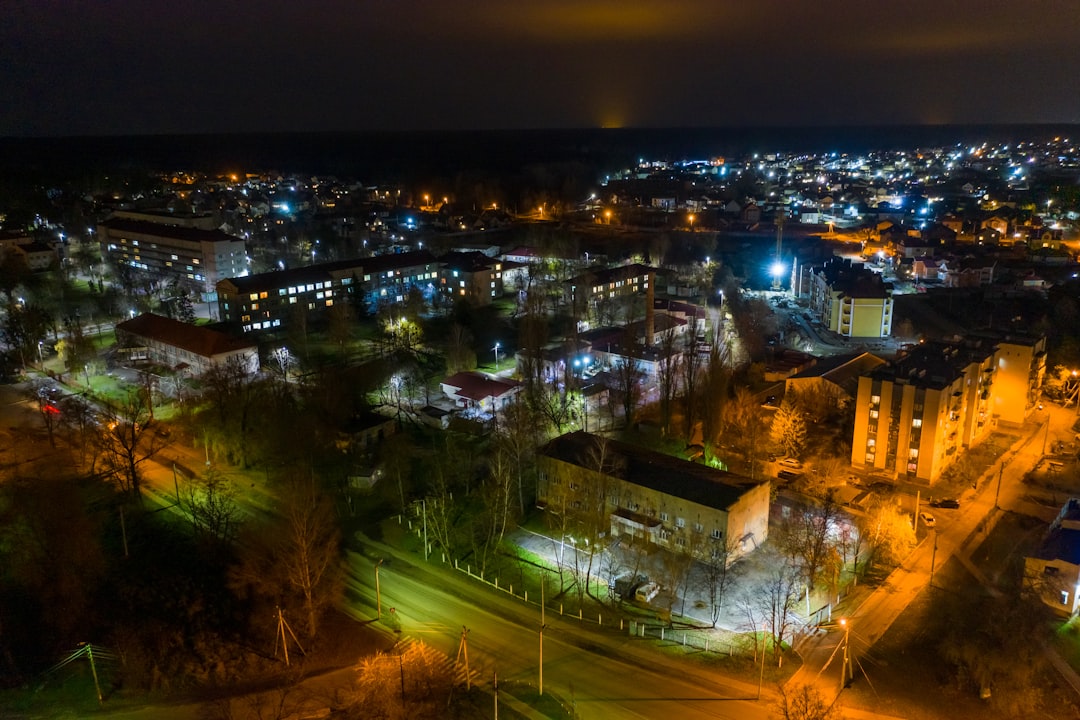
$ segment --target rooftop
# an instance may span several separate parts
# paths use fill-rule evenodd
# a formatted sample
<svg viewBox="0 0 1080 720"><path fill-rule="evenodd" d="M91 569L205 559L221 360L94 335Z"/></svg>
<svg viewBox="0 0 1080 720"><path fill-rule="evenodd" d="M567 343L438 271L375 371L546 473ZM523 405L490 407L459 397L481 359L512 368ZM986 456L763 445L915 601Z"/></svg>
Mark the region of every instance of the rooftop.
<svg viewBox="0 0 1080 720"><path fill-rule="evenodd" d="M726 510L735 504L746 492L768 482L759 481L615 440L606 439L583 431L576 431L553 439L537 451L540 455L592 470L596 465L595 455L600 443L606 443L605 456L606 474L639 486L715 509Z"/></svg>
<svg viewBox="0 0 1080 720"><path fill-rule="evenodd" d="M224 333L150 313L146 313L117 324L116 329L141 337L159 341L188 351L201 357L210 358L218 355L256 347L255 343L234 338Z"/></svg>
<svg viewBox="0 0 1080 720"><path fill-rule="evenodd" d="M218 230L205 230L194 228L169 225L159 223L121 218L109 218L99 225L112 232L125 233L134 233L152 236L170 238L191 242L243 242L243 239Z"/></svg>

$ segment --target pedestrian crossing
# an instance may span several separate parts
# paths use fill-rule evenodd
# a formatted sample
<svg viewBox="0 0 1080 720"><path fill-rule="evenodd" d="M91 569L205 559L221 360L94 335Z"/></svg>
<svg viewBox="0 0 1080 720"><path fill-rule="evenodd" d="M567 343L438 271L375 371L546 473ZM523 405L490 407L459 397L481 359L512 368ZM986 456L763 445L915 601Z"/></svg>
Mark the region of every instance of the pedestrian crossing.
<svg viewBox="0 0 1080 720"><path fill-rule="evenodd" d="M443 654L426 643L422 639L403 635L389 653L398 654L404 657L420 653L425 659L426 663L434 669L444 669L453 682L455 686L479 683L480 675L477 668L470 667L467 673L463 656L459 661Z"/></svg>

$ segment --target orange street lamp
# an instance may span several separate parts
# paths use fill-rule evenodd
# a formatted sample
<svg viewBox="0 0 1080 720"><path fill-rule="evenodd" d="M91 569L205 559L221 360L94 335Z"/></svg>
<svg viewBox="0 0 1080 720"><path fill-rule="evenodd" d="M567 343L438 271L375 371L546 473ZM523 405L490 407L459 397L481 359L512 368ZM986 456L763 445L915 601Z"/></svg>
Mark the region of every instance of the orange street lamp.
<svg viewBox="0 0 1080 720"><path fill-rule="evenodd" d="M693 232L693 227L695 219L695 215L691 213L688 217L690 229L691 232Z"/></svg>

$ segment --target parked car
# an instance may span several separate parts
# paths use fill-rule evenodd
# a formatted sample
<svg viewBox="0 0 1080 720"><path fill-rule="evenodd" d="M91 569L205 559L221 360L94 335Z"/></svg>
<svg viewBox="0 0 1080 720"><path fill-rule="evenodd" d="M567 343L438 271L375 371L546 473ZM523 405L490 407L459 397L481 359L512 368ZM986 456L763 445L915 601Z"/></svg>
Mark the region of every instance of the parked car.
<svg viewBox="0 0 1080 720"><path fill-rule="evenodd" d="M802 463L798 460L794 458L787 457L779 459L778 463L783 466L794 469L802 469Z"/></svg>
<svg viewBox="0 0 1080 720"><path fill-rule="evenodd" d="M942 499L932 499L929 503L931 507L949 509L957 509L960 505L958 500L954 498L944 498Z"/></svg>
<svg viewBox="0 0 1080 720"><path fill-rule="evenodd" d="M927 528L931 528L935 527L936 521L935 517L931 514L926 512L920 512L919 517L922 522Z"/></svg>
<svg viewBox="0 0 1080 720"><path fill-rule="evenodd" d="M660 588L658 584L654 582L648 582L638 587L635 593L635 599L642 602L651 602L659 592Z"/></svg>

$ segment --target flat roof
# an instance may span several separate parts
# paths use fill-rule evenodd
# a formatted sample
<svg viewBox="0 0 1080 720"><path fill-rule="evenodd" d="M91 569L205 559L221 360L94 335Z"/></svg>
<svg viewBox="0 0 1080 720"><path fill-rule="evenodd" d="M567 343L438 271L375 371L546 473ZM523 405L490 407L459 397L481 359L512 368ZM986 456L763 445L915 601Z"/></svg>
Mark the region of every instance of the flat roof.
<svg viewBox="0 0 1080 720"><path fill-rule="evenodd" d="M604 450L606 463L605 474L633 484L704 506L726 511L750 490L768 483L689 461L623 442L604 438L580 430L554 438L537 451L541 455L587 469L596 469L596 452L602 442L607 445Z"/></svg>

